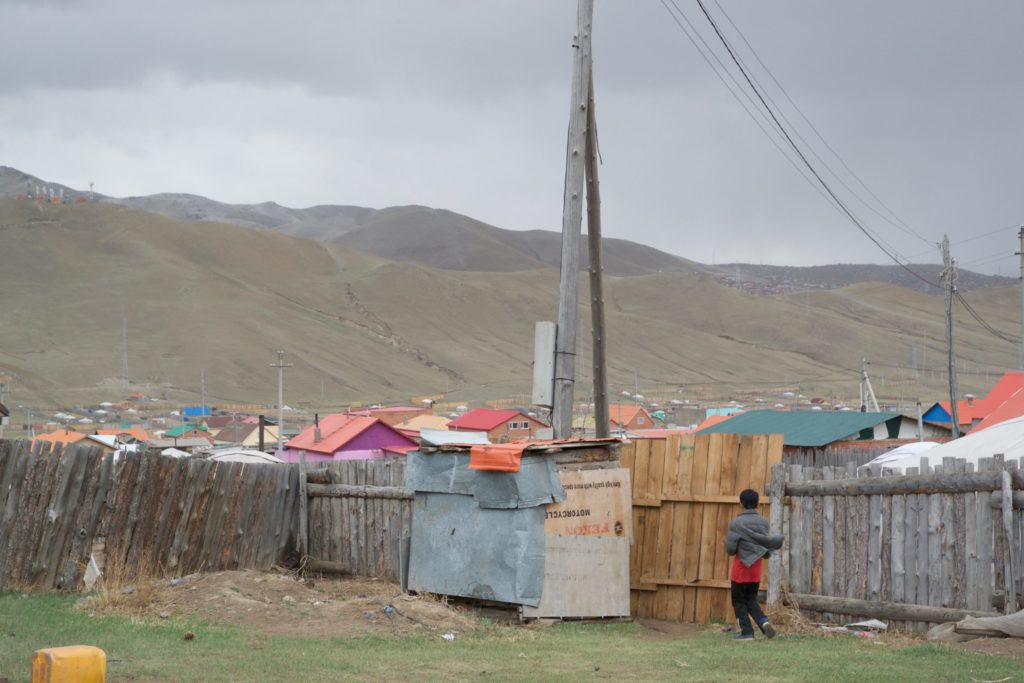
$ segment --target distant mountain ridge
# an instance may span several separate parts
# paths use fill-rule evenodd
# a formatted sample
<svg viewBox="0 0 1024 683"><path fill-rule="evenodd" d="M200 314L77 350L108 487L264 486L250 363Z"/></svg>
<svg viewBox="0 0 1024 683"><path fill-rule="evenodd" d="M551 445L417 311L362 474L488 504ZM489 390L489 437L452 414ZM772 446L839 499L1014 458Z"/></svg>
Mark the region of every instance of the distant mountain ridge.
<svg viewBox="0 0 1024 683"><path fill-rule="evenodd" d="M86 197L186 221L209 221L280 232L296 237L331 242L387 259L447 270L478 272L513 272L560 267L561 233L544 230L517 231L500 228L448 210L412 205L377 209L345 205L323 205L295 209L269 201L257 204L228 204L194 194L168 193L122 198L90 193L47 182L16 169L0 165L0 196L17 196L34 184L62 189L70 202ZM603 264L605 273L616 278L675 272L710 275L723 284L754 294L774 294L811 289L832 289L862 282L883 282L932 294L935 290L897 265L843 264L803 267L744 264L706 265L628 240L605 238L603 242ZM1015 279L961 271L959 285L963 291L1015 283ZM580 241L580 266L583 271L590 265L585 236ZM935 264L914 265L914 269L931 279L937 279Z"/></svg>
<svg viewBox="0 0 1024 683"><path fill-rule="evenodd" d="M459 402L521 396L528 402L532 376L534 321L553 319L557 312L558 272L551 268L513 272L461 272L387 260L337 244L225 224L183 221L104 202L56 205L0 197L0 373L15 378L16 404L77 405L138 392L192 402L203 395L215 402L273 403L277 378L270 365L278 348L289 353L284 399L291 405L333 407L353 401L407 401L440 394ZM610 392L643 388L645 395L736 398L782 387L821 396L856 396L860 360L867 357L879 374L873 378L879 396L938 397L943 395L944 319L942 298L878 283L862 283L842 288L754 298L704 273L667 272L608 279L605 289ZM987 369L1016 367L1017 345L996 339L958 310L958 338L974 371L961 374L961 391L982 391L988 386ZM987 288L968 295L974 307L999 330L1012 335L1018 326L1019 294L1016 287ZM587 278L580 278L581 340L588 345ZM122 333L126 322L129 386L122 386ZM588 392L584 371L578 397Z"/></svg>

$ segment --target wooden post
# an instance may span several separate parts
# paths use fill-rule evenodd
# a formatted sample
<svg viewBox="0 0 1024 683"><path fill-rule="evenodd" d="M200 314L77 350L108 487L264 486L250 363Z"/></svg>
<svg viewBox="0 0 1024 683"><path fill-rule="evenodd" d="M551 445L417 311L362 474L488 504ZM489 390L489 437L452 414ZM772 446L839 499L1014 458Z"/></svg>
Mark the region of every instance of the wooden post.
<svg viewBox="0 0 1024 683"><path fill-rule="evenodd" d="M960 438L957 399L958 394L953 344L953 328L952 305L955 288L955 268L950 257L948 236L944 235L944 239L942 243L942 250L944 269L942 274L946 314L946 331L948 370L948 377L951 407L950 413L953 439Z"/></svg>
<svg viewBox="0 0 1024 683"><path fill-rule="evenodd" d="M1007 598L1005 602L1004 610L1007 615L1017 611L1016 586L1014 579L1014 541L1013 526L1012 483L1010 473L1004 469L1002 473L1002 521L1006 537L1006 550L1004 556L1004 585Z"/></svg>
<svg viewBox="0 0 1024 683"><path fill-rule="evenodd" d="M785 481L785 464L778 463L771 466L769 526L771 535L778 535L782 534ZM779 606L781 594L781 584L782 554L788 550L788 544L784 543L784 547L772 553L768 565L768 581L767 604L768 609L774 609Z"/></svg>
<svg viewBox="0 0 1024 683"><path fill-rule="evenodd" d="M600 208L600 194L598 170L598 152L595 99L592 67L589 76L589 88L586 145L586 164L589 264L589 288L591 300L593 397L594 401L595 437L606 438L610 433L610 422L607 389L604 302L603 295L602 230Z"/></svg>
<svg viewBox="0 0 1024 683"><path fill-rule="evenodd" d="M304 560L308 554L308 516L307 479L306 456L305 450L300 450L299 459L299 537L298 542L299 546L298 550L301 560Z"/></svg>
<svg viewBox="0 0 1024 683"><path fill-rule="evenodd" d="M591 58L591 31L594 0L578 0L577 32L574 43L575 49L564 190L559 298L559 311L556 334L554 394L552 421L554 437L559 439L571 437L574 398L577 304L578 297L577 282L579 266L579 242L582 218L582 196L584 187L587 108L587 85L589 81Z"/></svg>

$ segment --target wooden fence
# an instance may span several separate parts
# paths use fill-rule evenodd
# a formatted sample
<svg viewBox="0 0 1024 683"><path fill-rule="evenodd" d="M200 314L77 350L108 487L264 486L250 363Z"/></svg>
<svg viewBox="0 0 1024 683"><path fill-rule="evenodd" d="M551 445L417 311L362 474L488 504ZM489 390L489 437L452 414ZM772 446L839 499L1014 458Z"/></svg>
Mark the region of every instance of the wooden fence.
<svg viewBox="0 0 1024 683"><path fill-rule="evenodd" d="M78 588L90 557L102 547L106 568L118 567L130 575L136 572L185 574L201 570L268 568L285 560L296 546L299 497L297 468L292 466L219 463L202 459L173 459L153 453L128 455L117 459L94 448L68 447L23 441L0 441L0 587Z"/></svg>
<svg viewBox="0 0 1024 683"><path fill-rule="evenodd" d="M955 620L969 614L992 613L997 606L1016 612L1016 595L1024 590L1021 544L1024 537L1024 484L1015 462L1003 463L1001 456L980 460L978 466L948 458L929 472L926 460L902 476L875 468L834 468L812 469L781 465L773 468L771 488L771 523L774 533L785 533L787 545L770 560L769 602L775 604L782 596L816 615L841 619L870 617L893 620L900 626L919 627L925 623Z"/></svg>
<svg viewBox="0 0 1024 683"><path fill-rule="evenodd" d="M306 476L308 493L307 528L309 568L315 571L329 571L359 576L382 577L398 581L404 579L404 568L407 564L411 525L413 492L404 488L405 460L373 461L348 461L325 464L309 471Z"/></svg>
<svg viewBox="0 0 1024 683"><path fill-rule="evenodd" d="M737 494L748 487L763 494L762 504L767 505L766 486L771 468L782 460L782 436L676 435L664 440L635 440L623 446L622 462L632 473L634 542L630 555L631 611L636 616L699 623L733 619L729 590L729 559L723 545L730 520L741 511Z"/></svg>

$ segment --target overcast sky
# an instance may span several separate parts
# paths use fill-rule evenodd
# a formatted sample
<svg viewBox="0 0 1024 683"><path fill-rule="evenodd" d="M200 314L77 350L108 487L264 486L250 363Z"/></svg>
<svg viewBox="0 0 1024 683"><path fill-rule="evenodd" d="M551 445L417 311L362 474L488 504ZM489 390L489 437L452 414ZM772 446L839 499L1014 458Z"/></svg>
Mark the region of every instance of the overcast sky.
<svg viewBox="0 0 1024 683"><path fill-rule="evenodd" d="M262 0L183 0L155 3L121 0L0 0L0 162L43 178L116 196L186 191L229 202L273 201L296 207L327 203L380 207L412 203L450 209L507 229L560 229L575 0L294 2ZM1018 0L862 0L857 2L705 0L710 11L797 132L824 161L809 157L852 210L902 256L936 262L935 242L948 232L961 266L1016 276L1016 225L1024 221L1024 4ZM797 172L719 80L659 0L597 0L593 33L605 235L640 241L698 261L805 265L888 260ZM720 8L742 32L773 75L842 160L832 155L759 64ZM695 0L676 0L683 13L726 61ZM845 162L870 189L869 193L842 167Z"/></svg>

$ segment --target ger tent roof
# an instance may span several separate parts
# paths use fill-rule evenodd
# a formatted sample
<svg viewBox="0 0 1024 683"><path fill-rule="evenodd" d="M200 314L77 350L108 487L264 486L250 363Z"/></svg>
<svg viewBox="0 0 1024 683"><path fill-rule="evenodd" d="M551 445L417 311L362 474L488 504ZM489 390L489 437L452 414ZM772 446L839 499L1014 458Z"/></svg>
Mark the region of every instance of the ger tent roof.
<svg viewBox="0 0 1024 683"><path fill-rule="evenodd" d="M944 458L949 457L963 459L976 465L979 459L1001 454L1008 460L1018 459L1024 456L1024 417L1019 417L996 424L981 431L974 431L959 439L945 443L919 454L908 455L893 462L885 463L884 466L902 470L919 465L922 458L927 458L930 466L941 464Z"/></svg>
<svg viewBox="0 0 1024 683"><path fill-rule="evenodd" d="M862 439L862 431L876 428L880 424L903 419L901 415L893 413L803 411L789 412L764 410L760 411L750 411L737 415L726 421L700 430L697 434L730 433L748 435L782 434L785 446L808 447L820 447L837 441Z"/></svg>

